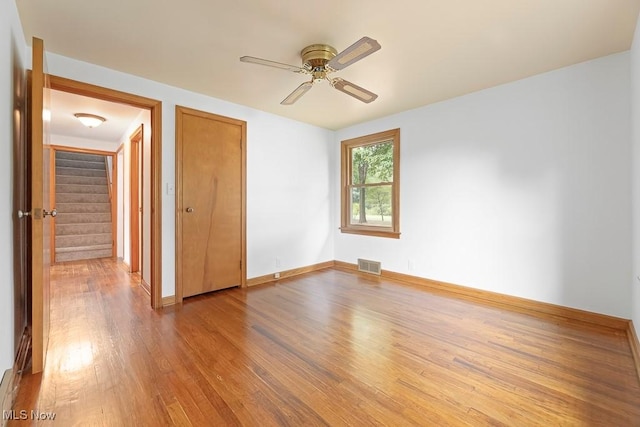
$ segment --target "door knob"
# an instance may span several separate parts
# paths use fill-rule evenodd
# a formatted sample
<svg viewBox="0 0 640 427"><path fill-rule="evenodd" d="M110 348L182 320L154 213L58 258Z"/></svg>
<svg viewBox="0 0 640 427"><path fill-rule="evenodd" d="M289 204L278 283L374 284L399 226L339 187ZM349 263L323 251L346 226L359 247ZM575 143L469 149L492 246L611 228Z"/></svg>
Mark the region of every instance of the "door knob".
<svg viewBox="0 0 640 427"><path fill-rule="evenodd" d="M26 211L18 210L17 215L19 219L20 219L24 217L30 216L30 212L28 211Z"/></svg>
<svg viewBox="0 0 640 427"><path fill-rule="evenodd" d="M54 209L48 212L47 211L43 209L43 216L45 216L49 215L53 217L55 217L57 216L57 212L56 209Z"/></svg>
<svg viewBox="0 0 640 427"><path fill-rule="evenodd" d="M191 207L187 207L189 208L186 208L186 212L189 213L191 213L195 210Z"/></svg>

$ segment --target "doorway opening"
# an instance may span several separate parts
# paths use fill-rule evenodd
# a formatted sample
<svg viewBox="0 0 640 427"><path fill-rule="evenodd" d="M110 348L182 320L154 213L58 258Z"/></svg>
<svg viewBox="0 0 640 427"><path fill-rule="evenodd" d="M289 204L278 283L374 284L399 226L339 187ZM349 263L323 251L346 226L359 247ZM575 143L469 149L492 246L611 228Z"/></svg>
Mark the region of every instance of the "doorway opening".
<svg viewBox="0 0 640 427"><path fill-rule="evenodd" d="M116 172L115 153L85 148L51 145L50 185L51 205L55 207L56 215L52 217L50 229L52 262L56 263L60 262L100 258L115 258L115 243L117 187L114 182Z"/></svg>
<svg viewBox="0 0 640 427"><path fill-rule="evenodd" d="M50 76L51 89L69 93L131 106L149 111L150 121L148 161L150 189L148 196L149 213L148 218L148 224L139 225L139 230L144 229L149 239L149 278L148 289L151 296L150 306L155 309L162 307L161 243L161 197L162 193L161 178L161 121L162 105L160 101L60 77ZM119 151L115 151L115 164L119 163ZM123 194L114 199L119 201L123 199ZM117 228L115 235L120 236L120 230ZM115 172L114 178L120 176L120 172ZM140 150L140 160L144 153ZM119 216L120 212L116 212L115 217ZM113 246L118 248L118 243ZM125 229L130 228L126 224Z"/></svg>

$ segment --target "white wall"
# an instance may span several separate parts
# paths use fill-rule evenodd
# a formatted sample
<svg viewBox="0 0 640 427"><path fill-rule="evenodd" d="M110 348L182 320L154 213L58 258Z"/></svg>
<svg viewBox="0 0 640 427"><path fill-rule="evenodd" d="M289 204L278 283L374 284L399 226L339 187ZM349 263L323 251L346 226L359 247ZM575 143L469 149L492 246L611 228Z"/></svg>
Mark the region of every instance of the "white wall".
<svg viewBox="0 0 640 427"><path fill-rule="evenodd" d="M265 113L258 113L248 119L248 150L247 171L248 193L247 198L248 278L326 261L333 260L333 246L331 226L332 200L331 150L335 133Z"/></svg>
<svg viewBox="0 0 640 427"><path fill-rule="evenodd" d="M4 200L1 206L10 207L0 210L0 272L0 372L12 367L15 352L14 345L14 284L13 223L15 216L12 191L14 170L13 159L14 154L12 145L13 139L14 107L13 103L14 95L14 72L22 73L25 67L26 48L15 4L13 0L0 0L0 65L0 99L3 100L0 105L0 200Z"/></svg>
<svg viewBox="0 0 640 427"><path fill-rule="evenodd" d="M629 53L623 53L606 57L345 129L336 134L334 174L339 173L339 141L397 127L401 128L401 236L400 240L335 233L335 259L353 263L359 257L381 261L385 269L487 290L628 318L631 314L629 280L630 274L630 234ZM339 221L339 188L336 183L334 221ZM408 269L409 260L413 261L415 269Z"/></svg>
<svg viewBox="0 0 640 427"><path fill-rule="evenodd" d="M640 30L636 24L636 28L631 53L631 130L632 152L631 158L633 175L632 176L632 201L633 207L632 211L633 231L632 236L633 240L631 285L632 317L638 336L640 336Z"/></svg>
<svg viewBox="0 0 640 427"><path fill-rule="evenodd" d="M49 72L56 75L160 100L163 102L162 121L162 185L164 191L168 184L175 184L175 106L180 105L247 121L247 170L247 243L248 247L247 274L249 278L275 272L275 254L281 259L281 269L293 268L326 261L333 259L333 236L330 231L331 217L332 166L331 160L334 137L333 132L249 108L101 67L53 54L47 54ZM166 195L166 190L162 202L162 296L174 295L175 287L175 196Z"/></svg>

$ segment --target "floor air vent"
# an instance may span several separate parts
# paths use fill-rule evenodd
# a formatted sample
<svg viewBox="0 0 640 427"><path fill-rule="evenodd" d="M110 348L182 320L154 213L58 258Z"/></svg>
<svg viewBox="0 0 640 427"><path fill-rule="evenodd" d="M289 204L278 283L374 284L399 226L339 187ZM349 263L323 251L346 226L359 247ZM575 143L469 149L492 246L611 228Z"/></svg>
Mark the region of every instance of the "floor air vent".
<svg viewBox="0 0 640 427"><path fill-rule="evenodd" d="M377 261L374 261L362 259L358 259L358 271L379 275L381 274L381 263Z"/></svg>

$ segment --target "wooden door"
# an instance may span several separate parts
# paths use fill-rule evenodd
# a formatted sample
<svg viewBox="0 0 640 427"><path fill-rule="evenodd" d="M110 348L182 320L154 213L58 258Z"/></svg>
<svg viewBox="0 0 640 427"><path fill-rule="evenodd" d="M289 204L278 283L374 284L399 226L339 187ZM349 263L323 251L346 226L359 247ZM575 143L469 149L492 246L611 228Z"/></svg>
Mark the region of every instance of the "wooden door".
<svg viewBox="0 0 640 427"><path fill-rule="evenodd" d="M246 122L181 107L176 107L176 127L177 217L177 302L183 298L225 288L245 285L245 235L246 223L245 206Z"/></svg>
<svg viewBox="0 0 640 427"><path fill-rule="evenodd" d="M43 371L46 356L49 328L49 285L50 249L49 196L50 192L48 183L50 163L48 145L48 132L43 119L43 113L48 93L44 60L44 44L42 40L33 37L32 48L32 69L30 81L29 133L30 137L30 159L29 168L31 192L30 226L31 246L30 258L31 268L31 291L29 296L31 303L30 323L32 336L32 373Z"/></svg>
<svg viewBox="0 0 640 427"><path fill-rule="evenodd" d="M143 138L143 128L141 125L130 137L130 228L130 268L131 272L140 272L142 275L141 258L141 229L140 225L141 209L141 205L140 201L141 197L141 178L141 149Z"/></svg>

